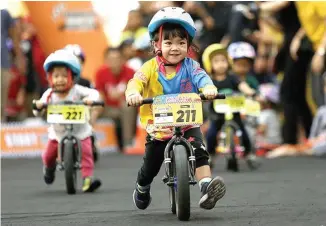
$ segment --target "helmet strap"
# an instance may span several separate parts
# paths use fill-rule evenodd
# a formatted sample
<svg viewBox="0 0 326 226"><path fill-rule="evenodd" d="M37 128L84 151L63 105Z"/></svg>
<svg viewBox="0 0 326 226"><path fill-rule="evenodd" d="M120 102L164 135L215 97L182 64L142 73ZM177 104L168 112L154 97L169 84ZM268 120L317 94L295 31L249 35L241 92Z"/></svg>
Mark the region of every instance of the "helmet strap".
<svg viewBox="0 0 326 226"><path fill-rule="evenodd" d="M176 66L179 64L173 64L163 57L162 50L160 49L162 49L163 33L163 25L161 25L159 29L159 33L158 48L155 52L156 55L161 59L163 66Z"/></svg>

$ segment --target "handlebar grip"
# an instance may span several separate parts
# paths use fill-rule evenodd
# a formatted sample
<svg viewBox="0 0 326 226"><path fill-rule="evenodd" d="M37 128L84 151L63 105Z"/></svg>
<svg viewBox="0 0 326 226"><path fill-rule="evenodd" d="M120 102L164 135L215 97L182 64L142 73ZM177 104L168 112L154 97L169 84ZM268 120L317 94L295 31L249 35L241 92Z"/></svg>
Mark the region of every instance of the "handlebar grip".
<svg viewBox="0 0 326 226"><path fill-rule="evenodd" d="M144 104L152 104L154 100L152 99L154 98L145 98L144 100L143 98L142 104L140 106ZM131 105L127 104L128 107L131 107L129 106Z"/></svg>
<svg viewBox="0 0 326 226"><path fill-rule="evenodd" d="M152 104L154 100L152 99L154 98L146 98L145 100L144 98L142 104Z"/></svg>
<svg viewBox="0 0 326 226"><path fill-rule="evenodd" d="M220 93L216 95L214 99L225 99L226 97L226 95L224 94L220 94ZM200 97L202 100L207 100L205 96L204 97L204 93L203 95L201 92Z"/></svg>
<svg viewBox="0 0 326 226"><path fill-rule="evenodd" d="M104 101L92 101L94 102L90 105L93 106L100 106L104 107L105 105Z"/></svg>

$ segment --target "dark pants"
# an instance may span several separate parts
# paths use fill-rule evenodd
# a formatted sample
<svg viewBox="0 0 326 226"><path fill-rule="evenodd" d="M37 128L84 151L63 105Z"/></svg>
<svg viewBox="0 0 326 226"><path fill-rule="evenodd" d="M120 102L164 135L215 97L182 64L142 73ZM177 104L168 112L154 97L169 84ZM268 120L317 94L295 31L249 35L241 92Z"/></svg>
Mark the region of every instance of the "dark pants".
<svg viewBox="0 0 326 226"><path fill-rule="evenodd" d="M308 39L304 39L302 42L303 48L302 46L298 52L298 57L297 61L292 60L292 58L288 55L285 66L284 72L284 76L283 81L281 87L281 99L284 110L284 118L283 139L284 143L291 144L297 144L298 124L302 122L307 138L309 134L312 123L312 114L306 99L306 93L307 75L310 67L310 63L314 53Z"/></svg>
<svg viewBox="0 0 326 226"><path fill-rule="evenodd" d="M146 141L146 145L145 154L143 158L143 164L141 168L138 173L137 183L141 186L145 186L151 184L153 180L159 172L162 164L164 160L164 151L168 141L164 141L152 140L150 136L147 136ZM193 128L188 130L184 134L184 138L190 141L190 143L194 149L195 153L196 163L197 168L208 164L209 156L205 148L203 141L202 134L199 128Z"/></svg>
<svg viewBox="0 0 326 226"><path fill-rule="evenodd" d="M217 135L218 133L221 129L224 123L225 123L224 114L217 114L217 117L218 116L216 120L211 120L210 126L208 130L206 135L207 143L207 150L211 155L215 155L215 149L218 143L217 139ZM241 119L241 117L239 113L234 113L233 116L233 120L236 122L240 129L242 133L242 142L245 149L245 155L249 154L252 150L252 146L247 132Z"/></svg>

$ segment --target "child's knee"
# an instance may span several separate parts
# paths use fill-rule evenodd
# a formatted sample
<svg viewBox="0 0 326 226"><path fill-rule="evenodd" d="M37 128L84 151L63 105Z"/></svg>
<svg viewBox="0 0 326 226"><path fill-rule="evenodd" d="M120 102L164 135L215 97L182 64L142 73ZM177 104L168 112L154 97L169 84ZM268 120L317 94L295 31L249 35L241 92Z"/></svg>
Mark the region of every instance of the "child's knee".
<svg viewBox="0 0 326 226"><path fill-rule="evenodd" d="M190 142L195 153L196 163L196 168L206 165L209 165L208 161L209 159L209 155L203 142L198 140L197 140Z"/></svg>

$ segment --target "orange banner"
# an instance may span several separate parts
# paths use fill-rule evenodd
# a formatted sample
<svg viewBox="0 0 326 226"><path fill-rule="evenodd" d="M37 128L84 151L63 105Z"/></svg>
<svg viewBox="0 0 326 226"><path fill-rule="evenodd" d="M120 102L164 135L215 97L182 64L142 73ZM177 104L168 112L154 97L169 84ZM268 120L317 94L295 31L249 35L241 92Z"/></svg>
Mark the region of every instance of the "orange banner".
<svg viewBox="0 0 326 226"><path fill-rule="evenodd" d="M29 13L32 22L36 28L38 36L40 39L42 47L47 55L54 51L63 47L68 44L79 44L84 49L86 56L86 63L83 69L83 75L87 78L92 80L96 70L103 62L103 54L105 49L108 45L108 43L99 18L93 9L91 1L24 1Z"/></svg>
<svg viewBox="0 0 326 226"><path fill-rule="evenodd" d="M48 133L47 131L48 127L47 125L31 127L29 126L27 127L17 124L9 126L1 126L1 156L4 157L34 156L39 156L45 148L48 140ZM97 145L101 152L114 152L118 150L117 139L115 133L115 129L112 123L107 122L107 123L96 124L94 129L96 134Z"/></svg>

